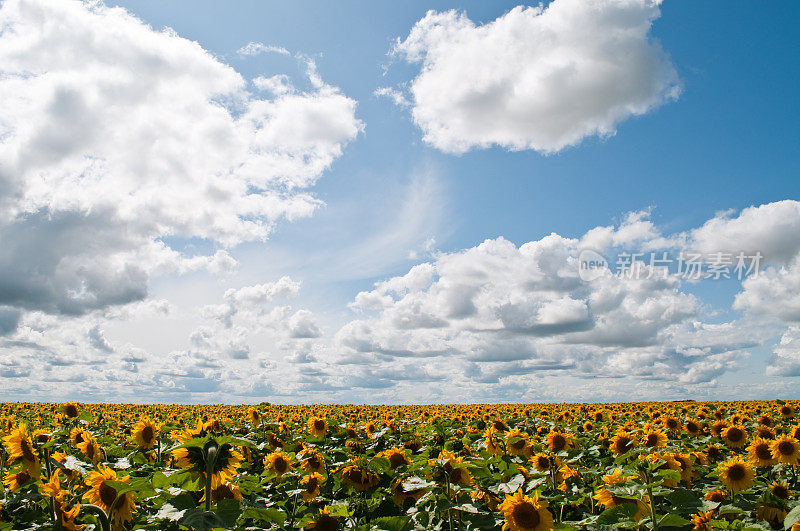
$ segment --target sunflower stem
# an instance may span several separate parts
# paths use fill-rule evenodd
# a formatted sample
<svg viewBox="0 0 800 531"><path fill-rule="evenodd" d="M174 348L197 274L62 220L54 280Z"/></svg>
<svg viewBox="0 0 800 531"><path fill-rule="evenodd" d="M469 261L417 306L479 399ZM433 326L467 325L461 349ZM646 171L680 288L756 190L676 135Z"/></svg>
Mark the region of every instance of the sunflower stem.
<svg viewBox="0 0 800 531"><path fill-rule="evenodd" d="M205 501L205 510L210 512L211 506L211 499L212 495L211 486L213 474L217 456L217 446L211 445L206 451L206 456Z"/></svg>
<svg viewBox="0 0 800 531"><path fill-rule="evenodd" d="M453 529L452 515L449 506L451 501L450 486L449 473L445 469L446 490L447 502L448 506L447 511L448 522L449 530L452 531Z"/></svg>
<svg viewBox="0 0 800 531"><path fill-rule="evenodd" d="M56 531L60 531L61 529L60 521L57 517L55 509L55 499L52 497L50 497L49 501L51 516L53 523L54 528ZM43 451L45 463L45 467L47 475L48 481L52 480L52 471L50 461L49 450L45 448Z"/></svg>
<svg viewBox="0 0 800 531"><path fill-rule="evenodd" d="M298 493L296 492L293 498L292 509L290 516L289 528L292 529L294 524L296 509L297 501L297 497ZM299 475L298 475L296 484L295 491L300 490L300 483L301 479Z"/></svg>
<svg viewBox="0 0 800 531"><path fill-rule="evenodd" d="M85 509L89 512L95 514L100 522L103 531L110 531L110 521L109 517L103 509L97 505L89 504L84 503L80 505L81 509Z"/></svg>
<svg viewBox="0 0 800 531"><path fill-rule="evenodd" d="M652 528L654 531L658 529L655 510L655 503L652 488L652 484L653 478L649 471L645 475L647 482L648 502L649 500L651 522L652 524Z"/></svg>

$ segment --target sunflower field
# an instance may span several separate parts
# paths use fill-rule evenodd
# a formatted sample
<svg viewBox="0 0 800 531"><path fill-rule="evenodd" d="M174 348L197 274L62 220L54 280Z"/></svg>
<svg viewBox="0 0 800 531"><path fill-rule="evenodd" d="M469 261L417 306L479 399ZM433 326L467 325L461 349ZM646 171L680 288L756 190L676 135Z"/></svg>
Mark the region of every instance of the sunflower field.
<svg viewBox="0 0 800 531"><path fill-rule="evenodd" d="M23 529L98 530L311 529L460 530L473 529L545 530L589 529L800 530L800 508L798 476L800 425L796 416L797 402L772 401L599 404L386 406L340 405L286 406L58 404L0 404L0 476L0 530Z"/></svg>

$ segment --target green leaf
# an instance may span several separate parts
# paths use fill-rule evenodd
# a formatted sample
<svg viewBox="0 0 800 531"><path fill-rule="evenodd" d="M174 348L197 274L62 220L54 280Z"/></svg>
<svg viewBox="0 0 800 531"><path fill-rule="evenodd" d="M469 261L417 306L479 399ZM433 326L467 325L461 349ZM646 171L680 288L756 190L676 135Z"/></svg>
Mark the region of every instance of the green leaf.
<svg viewBox="0 0 800 531"><path fill-rule="evenodd" d="M241 517L251 519L267 522L273 522L282 525L286 519L286 514L278 509L272 508L247 507L242 513Z"/></svg>
<svg viewBox="0 0 800 531"><path fill-rule="evenodd" d="M634 503L624 503L612 508L607 509L600 514L596 522L601 525L612 525L623 521L632 519L636 513L638 509L637 505Z"/></svg>
<svg viewBox="0 0 800 531"><path fill-rule="evenodd" d="M787 515L784 520L784 529L790 529L796 522L800 521L800 504L791 510Z"/></svg>
<svg viewBox="0 0 800 531"><path fill-rule="evenodd" d="M188 526L200 531L208 530L217 527L225 527L225 522L215 513L211 511L202 511L198 509L189 509L179 521L180 524Z"/></svg>
<svg viewBox="0 0 800 531"><path fill-rule="evenodd" d="M703 507L703 500L699 495L687 489L681 488L677 488L664 497L675 507L690 512Z"/></svg>
<svg viewBox="0 0 800 531"><path fill-rule="evenodd" d="M661 527L683 527L690 524L690 521L674 513L670 513L661 518L658 524Z"/></svg>
<svg viewBox="0 0 800 531"><path fill-rule="evenodd" d="M235 527L237 519L241 513L239 501L235 499L222 499L217 504L215 512L225 524L225 527L230 528Z"/></svg>
<svg viewBox="0 0 800 531"><path fill-rule="evenodd" d="M376 529L388 531L409 531L415 528L414 527L409 516L392 516L390 517L384 517L378 518L372 521L373 529Z"/></svg>
<svg viewBox="0 0 800 531"><path fill-rule="evenodd" d="M657 475L662 478L677 481L681 481L681 475L679 471L670 469L663 469L657 471Z"/></svg>
<svg viewBox="0 0 800 531"><path fill-rule="evenodd" d="M327 507L331 515L335 517L348 517L352 514L348 507L346 503L340 503L336 504L332 504Z"/></svg>
<svg viewBox="0 0 800 531"><path fill-rule="evenodd" d="M196 508L196 503L194 499L189 494L183 493L170 499L168 503L173 507L178 510L185 510L192 509Z"/></svg>
<svg viewBox="0 0 800 531"><path fill-rule="evenodd" d="M746 512L741 509L732 505L725 505L718 508L718 513L720 516L725 515L737 515Z"/></svg>

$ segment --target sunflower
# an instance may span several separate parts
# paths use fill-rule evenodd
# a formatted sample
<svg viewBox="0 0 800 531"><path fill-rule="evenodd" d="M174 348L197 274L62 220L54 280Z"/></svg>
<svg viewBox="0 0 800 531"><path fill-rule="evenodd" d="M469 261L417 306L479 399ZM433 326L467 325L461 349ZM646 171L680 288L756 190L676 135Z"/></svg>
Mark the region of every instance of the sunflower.
<svg viewBox="0 0 800 531"><path fill-rule="evenodd" d="M54 504L53 508L57 518L58 518L62 531L81 531L86 527L82 524L76 523L74 519L78 517L80 510L80 504L74 504L71 508L67 509L63 496L54 499Z"/></svg>
<svg viewBox="0 0 800 531"><path fill-rule="evenodd" d="M672 457L678 462L681 468L681 481L688 485L691 484L694 474L694 461L691 454L681 453L672 453Z"/></svg>
<svg viewBox="0 0 800 531"><path fill-rule="evenodd" d="M524 455L528 453L529 442L526 434L521 432L517 429L509 431L505 438L505 443L510 455ZM512 438L517 440L512 442Z"/></svg>
<svg viewBox="0 0 800 531"><path fill-rule="evenodd" d="M300 483L304 487L301 493L304 501L309 502L314 500L319 494L321 485L325 478L320 473L312 473L312 474L303 476Z"/></svg>
<svg viewBox="0 0 800 531"><path fill-rule="evenodd" d="M553 430L548 433L546 438L547 444L553 451L559 451L573 447L572 435L566 432L562 432L557 430Z"/></svg>
<svg viewBox="0 0 800 531"><path fill-rule="evenodd" d="M501 501L496 495L489 491L481 488L477 488L477 489L470 493L470 497L477 502L481 502L485 504L490 510L495 511L499 505L500 505Z"/></svg>
<svg viewBox="0 0 800 531"><path fill-rule="evenodd" d="M615 436L611 438L611 449L614 455L617 456L624 454L636 447L637 443L634 437L626 431L620 430Z"/></svg>
<svg viewBox="0 0 800 531"><path fill-rule="evenodd" d="M637 521L649 513L649 508L646 496L643 500L628 498L618 497L608 490L602 487L592 496L601 505L607 509L613 508L623 504L635 504L637 510L633 519Z"/></svg>
<svg viewBox="0 0 800 531"><path fill-rule="evenodd" d="M338 517L332 516L327 506L320 509L317 517L306 525L306 529L314 529L318 531L333 531L339 528Z"/></svg>
<svg viewBox="0 0 800 531"><path fill-rule="evenodd" d="M667 469L676 471L682 474L682 480L683 478L683 468L680 462L675 459L675 454L665 453L653 453L640 456L639 459L653 463L659 463L656 470L665 470ZM676 487L678 482L676 480L665 478L662 483L666 487L672 488Z"/></svg>
<svg viewBox="0 0 800 531"><path fill-rule="evenodd" d="M193 438L205 437L207 429L202 420L198 419L197 423L195 428L187 428L183 430L174 430L169 433L170 437L179 442L184 443Z"/></svg>
<svg viewBox="0 0 800 531"><path fill-rule="evenodd" d="M793 494L789 487L788 483L779 483L776 481L770 485L770 490L773 495L781 499L788 499Z"/></svg>
<svg viewBox="0 0 800 531"><path fill-rule="evenodd" d="M761 519L769 523L771 526L776 527L780 526L785 518L788 514L788 512L785 508L776 506L772 504L764 502L760 502L756 510L756 516Z"/></svg>
<svg viewBox="0 0 800 531"><path fill-rule="evenodd" d="M497 429L493 426L489 426L484 433L486 450L491 454L497 456L503 454L503 449L501 445L500 440L497 436Z"/></svg>
<svg viewBox="0 0 800 531"><path fill-rule="evenodd" d="M61 410L67 418L75 418L79 416L79 409L77 404L73 402L67 402L61 406Z"/></svg>
<svg viewBox="0 0 800 531"><path fill-rule="evenodd" d="M755 473L751 466L739 457L734 457L720 464L717 469L721 480L728 488L733 493L749 488L753 483Z"/></svg>
<svg viewBox="0 0 800 531"><path fill-rule="evenodd" d="M721 503L725 501L726 497L726 493L721 490L713 490L704 494L703 499L717 503Z"/></svg>
<svg viewBox="0 0 800 531"><path fill-rule="evenodd" d="M705 453L706 457L709 462L717 462L721 460L723 456L722 450L718 446L714 445L709 445L706 449Z"/></svg>
<svg viewBox="0 0 800 531"><path fill-rule="evenodd" d="M37 443L42 444L46 444L50 440L51 434L50 432L44 429L36 429L33 433L33 438Z"/></svg>
<svg viewBox="0 0 800 531"><path fill-rule="evenodd" d="M614 485L625 482L631 479L635 478L635 476L625 475L620 468L616 468L611 474L605 475L603 476L603 480L606 485Z"/></svg>
<svg viewBox="0 0 800 531"><path fill-rule="evenodd" d="M723 420L718 420L713 422L710 427L710 431L712 435L717 437L721 437L722 431L728 427L728 423Z"/></svg>
<svg viewBox="0 0 800 531"><path fill-rule="evenodd" d="M755 438L748 448L750 461L757 467L769 467L773 465L777 462L775 458L773 458L771 445L771 441L759 438Z"/></svg>
<svg viewBox="0 0 800 531"><path fill-rule="evenodd" d="M19 472L13 473L7 472L3 479L3 483L12 493L15 492L31 481L38 478L40 476L33 476L24 470Z"/></svg>
<svg viewBox="0 0 800 531"><path fill-rule="evenodd" d="M547 508L547 502L539 500L538 493L534 493L533 496L525 496L520 488L513 496L508 495L498 508L505 518L503 530L518 531L544 531L551 530L554 525L553 517Z"/></svg>
<svg viewBox="0 0 800 531"><path fill-rule="evenodd" d="M34 446L25 424L20 423L17 428L11 432L11 434L3 438L10 462L16 459L21 459L23 466L29 475L38 478L40 474L40 462L38 453Z"/></svg>
<svg viewBox="0 0 800 531"><path fill-rule="evenodd" d="M795 413L794 409L791 405L787 404L783 404L778 410L779 414L783 420L788 420L793 418Z"/></svg>
<svg viewBox="0 0 800 531"><path fill-rule="evenodd" d="M102 508L109 516L112 521L112 529L116 531L123 530L126 522L132 520L132 513L136 510L134 493L130 491L120 495L115 488L106 482L111 481L119 481L128 483L130 479L128 475L118 478L115 471L107 467L100 465L97 471L90 471L85 482L90 489L84 496L89 502Z"/></svg>
<svg viewBox="0 0 800 531"><path fill-rule="evenodd" d="M94 437L89 436L77 445L78 449L94 464L97 464L102 459L103 455L102 450Z"/></svg>
<svg viewBox="0 0 800 531"><path fill-rule="evenodd" d="M317 417L310 417L307 422L308 428L311 433L314 437L323 437L327 434L328 425L326 419Z"/></svg>
<svg viewBox="0 0 800 531"><path fill-rule="evenodd" d="M392 497L393 501L397 506L402 507L405 505L406 500L411 499L416 503L423 496L428 492L428 488L416 488L409 490L405 490L402 478L399 478L393 482L391 489Z"/></svg>
<svg viewBox="0 0 800 531"><path fill-rule="evenodd" d="M771 445L771 457L777 462L793 465L797 465L800 458L800 444L796 438L786 435L784 435L774 441L768 441Z"/></svg>
<svg viewBox="0 0 800 531"><path fill-rule="evenodd" d="M247 417L252 426L258 426L261 421L261 415L257 409L252 407L247 410Z"/></svg>
<svg viewBox="0 0 800 531"><path fill-rule="evenodd" d="M223 499L233 499L241 501L243 498L238 486L224 479L218 475L213 475L211 482L211 494L212 502L215 503ZM204 493L199 502L205 502L205 491Z"/></svg>
<svg viewBox="0 0 800 531"><path fill-rule="evenodd" d="M729 446L735 448L745 446L747 442L747 434L744 428L740 426L733 425L726 428L722 431L722 440Z"/></svg>
<svg viewBox="0 0 800 531"><path fill-rule="evenodd" d="M667 436L664 432L657 428L648 426L644 431L642 444L648 448L652 449L654 448L665 447L667 443Z"/></svg>
<svg viewBox="0 0 800 531"><path fill-rule="evenodd" d="M292 460L290 456L281 451L276 451L263 458L264 467L274 474L279 479L285 474L291 470L292 466Z"/></svg>
<svg viewBox="0 0 800 531"><path fill-rule="evenodd" d="M691 522L693 525L692 531L712 531L713 529L710 522L715 519L715 511L701 511L691 516Z"/></svg>
<svg viewBox="0 0 800 531"><path fill-rule="evenodd" d="M364 447L359 441L350 439L352 440L346 440L345 447L354 453L359 454L364 453Z"/></svg>
<svg viewBox="0 0 800 531"><path fill-rule="evenodd" d="M696 422L692 420L688 420L684 427L688 435L695 437L699 435L701 431L701 425Z"/></svg>
<svg viewBox="0 0 800 531"><path fill-rule="evenodd" d="M84 441L83 440L92 436L86 430L79 426L77 426L70 431L70 441L73 446L77 447L78 444Z"/></svg>
<svg viewBox="0 0 800 531"><path fill-rule="evenodd" d="M390 468L393 470L401 466L407 465L411 464L411 460L406 456L404 449L398 448L393 448L379 453L376 457L382 457L388 460L390 464Z"/></svg>
<svg viewBox="0 0 800 531"><path fill-rule="evenodd" d="M160 426L153 421L149 417L144 417L135 424L132 429L132 435L134 440L139 448L145 450L152 449L155 445L159 436Z"/></svg>
<svg viewBox="0 0 800 531"><path fill-rule="evenodd" d="M676 433L680 430L680 424L679 420L671 416L666 418L663 422L666 429L671 432Z"/></svg>
<svg viewBox="0 0 800 531"><path fill-rule="evenodd" d="M462 485L472 485L472 477L470 472L463 464L464 456L456 456L452 451L442 450L437 459L428 461L430 465L438 464L442 466L451 483Z"/></svg>
<svg viewBox="0 0 800 531"><path fill-rule="evenodd" d="M547 472L554 466L560 466L558 459L553 456L540 452L532 456L530 460L536 470L540 472Z"/></svg>
<svg viewBox="0 0 800 531"><path fill-rule="evenodd" d="M323 455L316 450L307 448L302 450L298 453L298 456L301 460L301 467L308 472L315 472L319 473L325 470L325 463Z"/></svg>
<svg viewBox="0 0 800 531"><path fill-rule="evenodd" d="M363 468L356 465L350 465L341 470L344 483L358 491L363 491L369 488L374 487L379 483L380 479L377 475Z"/></svg>
<svg viewBox="0 0 800 531"><path fill-rule="evenodd" d="M193 446L187 447L179 447L171 451L176 467L191 470L193 475L206 474L206 460L213 446L216 450L212 474L212 480L216 476L228 481L236 474L236 470L240 465L243 458L240 452L235 449L229 444L218 445L216 441L212 439L205 443L203 448Z"/></svg>

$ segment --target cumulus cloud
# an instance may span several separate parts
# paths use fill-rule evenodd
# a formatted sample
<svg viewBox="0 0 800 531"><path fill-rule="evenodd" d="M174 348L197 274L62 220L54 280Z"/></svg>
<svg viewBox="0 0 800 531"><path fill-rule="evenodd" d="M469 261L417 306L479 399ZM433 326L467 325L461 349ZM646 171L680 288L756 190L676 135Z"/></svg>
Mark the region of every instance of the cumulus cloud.
<svg viewBox="0 0 800 531"><path fill-rule="evenodd" d="M199 46L168 29L156 31L120 8L79 1L10 0L0 7L0 237L5 243L0 255L0 303L18 308L76 315L145 298L151 275L207 268L213 272L229 271L235 264L225 250L243 241L264 240L282 218L290 220L310 215L321 203L307 191L364 127L355 116L356 102L322 81L309 61L310 92L297 90L284 79L285 90L273 90L269 99L248 92L246 79ZM164 243L165 238L202 239L221 248L212 256L187 256Z"/></svg>
<svg viewBox="0 0 800 531"><path fill-rule="evenodd" d="M770 358L766 373L770 376L786 376L795 377L800 376L800 326L795 325L788 328L780 339L773 352L773 356Z"/></svg>
<svg viewBox="0 0 800 531"><path fill-rule="evenodd" d="M648 212L637 212L624 217L618 225L595 227L579 238L566 238L555 234L518 246L502 238L487 240L473 248L438 255L433 261L415 266L405 274L376 283L373 290L358 293L349 307L361 315L338 330L335 343L343 350L343 360L366 367L397 363L409 358L426 358L425 366L451 373L455 366L465 367L463 376L478 383L508 382L536 376L559 374L582 378L623 377L658 382L716 385L718 376L741 367L751 349L768 341L773 329L745 319L717 324L702 321L709 316L699 298L683 290L683 278L675 271L656 271L643 259L636 264L640 274L630 276L614 274L608 269L589 282L578 276L578 254L587 247L603 252L616 248L681 250L694 244L711 253L725 250L725 241L700 240L708 224L688 233L665 235L648 219ZM742 298L762 283L774 291L763 294L765 303L782 291L788 301L796 300L795 289L776 280L782 274L768 269L745 280ZM758 225L764 243L781 240L788 226L783 216L769 216ZM781 314L773 313L773 317L793 320L796 309L787 302ZM759 212L770 213L785 206L775 204L759 206ZM751 209L745 209L740 216L750 216ZM782 282L789 281L783 268Z"/></svg>
<svg viewBox="0 0 800 531"><path fill-rule="evenodd" d="M613 136L619 123L633 116L643 114L666 101L677 97L680 91L678 76L668 56L650 35L651 24L660 16L659 0L557 0L546 6L518 7L490 22L480 25L469 19L466 13L453 10L445 12L430 11L416 23L406 38L397 42L391 53L413 63L421 64L420 73L409 83L413 120L423 130L424 140L440 150L455 153L496 145L515 150L533 149L547 154L577 144L587 136ZM403 104L405 98L392 89L381 88L378 93Z"/></svg>
<svg viewBox="0 0 800 531"><path fill-rule="evenodd" d="M792 200L785 200L776 202L744 208L737 216L735 211L721 212L698 228L689 232L689 246L701 252L709 254L719 252L735 253L744 252L749 254L762 253L766 264L786 264L794 260L800 251L800 201Z"/></svg>

